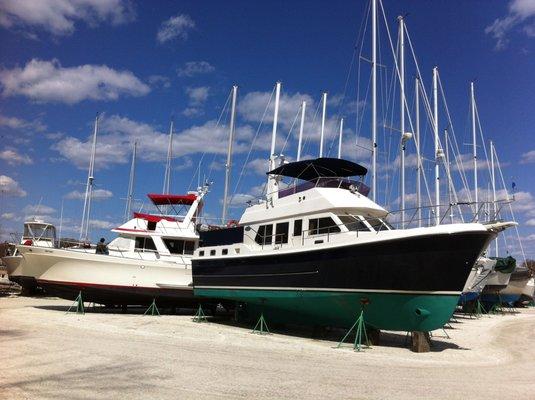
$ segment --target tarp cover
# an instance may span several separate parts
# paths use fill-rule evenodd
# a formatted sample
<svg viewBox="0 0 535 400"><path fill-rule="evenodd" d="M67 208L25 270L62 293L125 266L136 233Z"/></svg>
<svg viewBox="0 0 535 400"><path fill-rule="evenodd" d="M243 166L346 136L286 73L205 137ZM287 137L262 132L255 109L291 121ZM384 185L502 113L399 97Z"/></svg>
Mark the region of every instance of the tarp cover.
<svg viewBox="0 0 535 400"><path fill-rule="evenodd" d="M491 259L493 259L497 260L495 267L495 270L504 273L509 273L513 272L516 266L516 259L511 256L507 256L509 257L491 257Z"/></svg>
<svg viewBox="0 0 535 400"><path fill-rule="evenodd" d="M274 170L267 172L268 175L280 175L310 181L320 177L338 177L363 176L367 174L367 169L360 165L350 161L336 158L328 158L324 157L315 159L298 161L282 165Z"/></svg>
<svg viewBox="0 0 535 400"><path fill-rule="evenodd" d="M180 195L162 194L157 194L150 193L148 196L154 205L191 205L198 197L194 194Z"/></svg>

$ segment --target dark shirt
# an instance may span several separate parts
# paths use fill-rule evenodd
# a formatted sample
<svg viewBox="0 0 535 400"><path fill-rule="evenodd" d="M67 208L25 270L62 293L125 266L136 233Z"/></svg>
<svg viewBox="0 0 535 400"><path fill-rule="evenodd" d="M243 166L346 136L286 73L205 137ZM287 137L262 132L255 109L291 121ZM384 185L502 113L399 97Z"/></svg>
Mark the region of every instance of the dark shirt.
<svg viewBox="0 0 535 400"><path fill-rule="evenodd" d="M99 242L96 247L96 254L103 254L108 255L109 253L108 246L104 243Z"/></svg>

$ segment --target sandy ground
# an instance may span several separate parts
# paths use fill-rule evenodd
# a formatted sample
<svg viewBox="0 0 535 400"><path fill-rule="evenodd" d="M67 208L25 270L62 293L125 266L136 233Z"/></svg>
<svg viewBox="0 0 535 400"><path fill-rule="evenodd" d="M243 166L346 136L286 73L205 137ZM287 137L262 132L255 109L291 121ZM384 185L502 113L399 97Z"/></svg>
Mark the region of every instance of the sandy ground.
<svg viewBox="0 0 535 400"><path fill-rule="evenodd" d="M434 331L433 352L416 355L403 346L405 335L385 333L381 344L359 353L348 347L336 349L338 332L329 340L311 338L310 332L301 335L281 333L265 336L253 335L250 328L222 322L193 323L190 315L169 315L158 317L102 312L88 312L84 316L64 313L69 302L52 298L29 298L13 296L0 298L0 398L4 399L197 399L201 398L218 399L246 398L257 399L463 399L535 399L535 309L525 309L514 315L484 317L477 319L458 317L447 332L452 339L445 339L444 332Z"/></svg>

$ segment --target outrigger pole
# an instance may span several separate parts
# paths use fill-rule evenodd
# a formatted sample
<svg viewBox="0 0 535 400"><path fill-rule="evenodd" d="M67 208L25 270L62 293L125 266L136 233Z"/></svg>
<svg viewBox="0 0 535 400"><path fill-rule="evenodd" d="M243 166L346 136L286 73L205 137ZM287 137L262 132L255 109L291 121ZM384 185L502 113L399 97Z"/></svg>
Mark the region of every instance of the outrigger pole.
<svg viewBox="0 0 535 400"><path fill-rule="evenodd" d="M297 157L296 161L300 161L301 156L302 138L303 138L304 124L306 108L306 101L302 101L301 112L301 118L299 135L298 144Z"/></svg>

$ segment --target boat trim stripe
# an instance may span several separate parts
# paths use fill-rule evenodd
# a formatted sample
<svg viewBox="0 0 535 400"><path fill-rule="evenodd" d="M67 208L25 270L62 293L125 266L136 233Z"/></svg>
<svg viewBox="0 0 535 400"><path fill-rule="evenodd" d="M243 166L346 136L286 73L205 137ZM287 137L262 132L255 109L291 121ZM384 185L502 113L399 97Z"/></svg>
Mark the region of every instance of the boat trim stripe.
<svg viewBox="0 0 535 400"><path fill-rule="evenodd" d="M310 291L333 292L344 292L387 293L416 294L450 295L461 295L461 291L422 291L400 290L370 289L359 289L331 288L317 288L295 287L271 287L237 286L194 286L194 289L220 289L243 290L262 290L266 291L270 290L287 291Z"/></svg>

